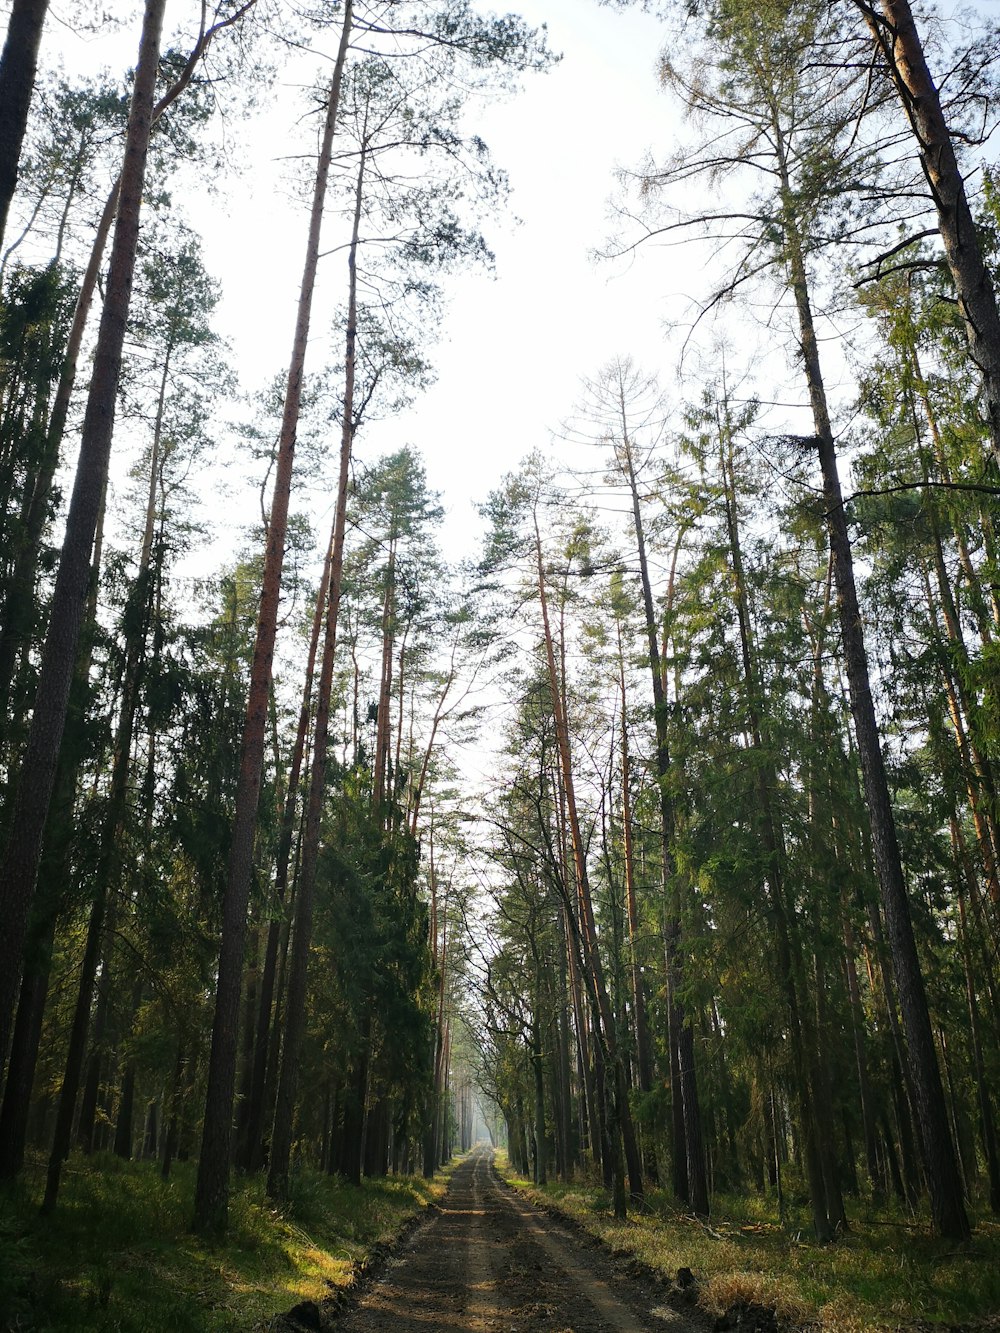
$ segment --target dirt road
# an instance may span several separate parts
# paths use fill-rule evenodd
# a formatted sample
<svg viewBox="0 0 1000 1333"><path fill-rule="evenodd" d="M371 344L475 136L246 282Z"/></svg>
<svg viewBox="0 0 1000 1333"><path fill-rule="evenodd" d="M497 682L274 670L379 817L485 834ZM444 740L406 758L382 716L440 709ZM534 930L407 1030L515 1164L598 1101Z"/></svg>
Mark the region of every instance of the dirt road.
<svg viewBox="0 0 1000 1333"><path fill-rule="evenodd" d="M521 1333L543 1329L550 1333L641 1333L645 1330L661 1330L665 1333L702 1333L702 1327L669 1308L663 1288L643 1279L618 1273L611 1258L595 1243L566 1231L499 1181L492 1170L490 1150L478 1147L457 1169L437 1215L414 1232L353 1309L348 1309L335 1326L344 1333L428 1333L439 1329Z"/></svg>

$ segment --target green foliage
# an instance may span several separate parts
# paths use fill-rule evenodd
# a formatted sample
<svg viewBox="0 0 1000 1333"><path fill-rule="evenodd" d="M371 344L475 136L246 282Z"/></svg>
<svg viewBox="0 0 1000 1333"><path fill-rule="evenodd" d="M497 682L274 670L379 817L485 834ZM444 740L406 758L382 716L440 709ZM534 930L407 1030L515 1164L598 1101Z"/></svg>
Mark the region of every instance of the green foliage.
<svg viewBox="0 0 1000 1333"><path fill-rule="evenodd" d="M699 1282L699 1302L706 1313L717 1316L741 1297L775 1307L786 1318L829 1333L891 1333L920 1319L945 1326L992 1314L1000 1302L1000 1229L989 1225L981 1229L973 1249L955 1252L954 1246L930 1238L927 1218L916 1221L897 1215L875 1221L860 1210L851 1212L851 1234L833 1246L819 1247L804 1241L809 1225L805 1209L799 1209L781 1225L774 1197L723 1195L715 1199L711 1228L679 1213L669 1196L651 1190L644 1213L625 1226L613 1220L605 1193L590 1184L550 1184L540 1190L507 1172L514 1185L543 1204L563 1212L604 1241L619 1256L634 1256L671 1280L679 1267L689 1267Z"/></svg>
<svg viewBox="0 0 1000 1333"><path fill-rule="evenodd" d="M12 1328L21 1322L52 1330L120 1330L124 1333L160 1333L163 1329L207 1333L244 1329L305 1299L322 1300L330 1288L344 1285L372 1245L392 1239L406 1220L441 1192L441 1185L405 1176L353 1186L310 1171L295 1173L288 1212L276 1212L264 1198L261 1178L237 1187L230 1207L230 1229L224 1244L209 1245L188 1232L194 1185L193 1166L179 1163L168 1183L161 1179L156 1163L126 1164L108 1155L88 1160L70 1160L59 1210L52 1218L38 1218L35 1171L13 1191L0 1196L0 1319Z"/></svg>
<svg viewBox="0 0 1000 1333"><path fill-rule="evenodd" d="M418 894L418 846L406 829L396 829L387 836L381 813L373 808L367 768L335 772L331 786L331 805L319 868L319 887L315 939L325 983L316 990L314 1027L322 1019L327 1042L336 1034L329 1053L341 1071L361 1060L370 1042L378 1053L378 1077L387 1089L422 1091L430 1072L430 968L427 907Z"/></svg>

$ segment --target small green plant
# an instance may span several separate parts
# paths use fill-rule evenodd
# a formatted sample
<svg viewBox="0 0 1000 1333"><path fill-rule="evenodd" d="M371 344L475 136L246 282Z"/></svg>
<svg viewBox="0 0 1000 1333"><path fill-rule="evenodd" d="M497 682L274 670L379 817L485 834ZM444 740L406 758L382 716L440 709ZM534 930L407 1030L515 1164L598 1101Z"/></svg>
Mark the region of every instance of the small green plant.
<svg viewBox="0 0 1000 1333"><path fill-rule="evenodd" d="M192 1234L194 1166L178 1163L168 1183L161 1180L156 1164L72 1157L68 1164L59 1205L50 1218L39 1217L42 1171L37 1163L17 1186L0 1194L0 1327L28 1326L52 1331L120 1330L127 1333L220 1333L247 1328L305 1299L321 1300L332 1288L350 1282L354 1266L375 1243L391 1240L406 1220L443 1191L443 1184L408 1177L351 1185L308 1169L293 1175L288 1206L279 1210L266 1198L261 1177L244 1180L232 1192L228 1236L215 1245Z"/></svg>

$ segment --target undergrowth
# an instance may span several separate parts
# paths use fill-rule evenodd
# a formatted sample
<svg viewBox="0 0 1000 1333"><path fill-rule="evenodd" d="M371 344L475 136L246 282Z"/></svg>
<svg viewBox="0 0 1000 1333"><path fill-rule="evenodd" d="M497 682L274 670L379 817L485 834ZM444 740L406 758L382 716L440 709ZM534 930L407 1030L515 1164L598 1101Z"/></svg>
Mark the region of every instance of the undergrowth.
<svg viewBox="0 0 1000 1333"><path fill-rule="evenodd" d="M615 1222L607 1192L590 1182L554 1183L539 1188L513 1172L501 1156L505 1179L537 1202L570 1215L617 1253L628 1254L673 1279L680 1267L690 1268L698 1280L698 1303L715 1316L742 1299L773 1307L791 1326L810 1326L826 1333L888 1333L920 1323L946 1327L1000 1313L1000 1223L980 1218L968 1247L935 1239L924 1221L860 1206L851 1211L849 1232L827 1247L812 1242L804 1212L780 1226L774 1198L719 1196L714 1201L709 1225L681 1213L667 1194L650 1189L641 1212L633 1212L625 1222Z"/></svg>
<svg viewBox="0 0 1000 1333"><path fill-rule="evenodd" d="M406 1220L443 1192L443 1184L409 1176L364 1181L360 1188L307 1169L293 1175L288 1207L278 1210L265 1197L261 1177L235 1182L230 1205L230 1227L224 1242L211 1242L192 1234L194 1165L178 1163L169 1181L162 1181L155 1163L125 1163L109 1154L86 1159L74 1157L67 1165L58 1206L49 1218L38 1215L43 1173L34 1168L13 1188L0 1191L0 1329L120 1330L124 1333L213 1333L245 1329L305 1299L318 1300L349 1281L355 1266L376 1243L391 1240Z"/></svg>

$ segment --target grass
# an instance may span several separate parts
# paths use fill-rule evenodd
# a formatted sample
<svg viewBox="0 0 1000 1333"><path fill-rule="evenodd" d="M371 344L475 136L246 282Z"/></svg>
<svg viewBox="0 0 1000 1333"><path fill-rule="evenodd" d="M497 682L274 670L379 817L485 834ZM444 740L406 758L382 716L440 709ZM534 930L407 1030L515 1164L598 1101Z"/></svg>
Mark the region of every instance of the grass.
<svg viewBox="0 0 1000 1333"><path fill-rule="evenodd" d="M194 1166L179 1163L169 1181L161 1181L155 1163L125 1163L108 1154L85 1160L74 1156L67 1167L58 1207L50 1218L40 1218L41 1171L30 1171L14 1189L0 1192L0 1329L121 1331L125 1333L215 1333L247 1329L305 1299L318 1300L350 1282L355 1267L377 1243L392 1239L407 1220L444 1192L444 1184L410 1176L365 1181L359 1188L306 1169L294 1176L289 1207L278 1211L265 1199L261 1178L236 1182L230 1206L230 1228L224 1242L212 1243L190 1233L194 1187Z"/></svg>
<svg viewBox="0 0 1000 1333"><path fill-rule="evenodd" d="M851 1218L851 1232L825 1248L811 1242L805 1215L782 1228L773 1198L717 1197L710 1227L680 1213L665 1194L651 1190L644 1209L623 1223L614 1221L607 1193L590 1183L555 1183L539 1189L504 1165L505 1178L535 1201L569 1215L618 1253L630 1255L673 1279L680 1267L689 1267L698 1279L699 1304L716 1316L740 1299L773 1307L791 1326L809 1326L827 1333L891 1333L920 1321L943 1329L1000 1313L1000 1223L979 1219L971 1245L964 1247L932 1238L927 1225L898 1216L873 1216L862 1206Z"/></svg>

